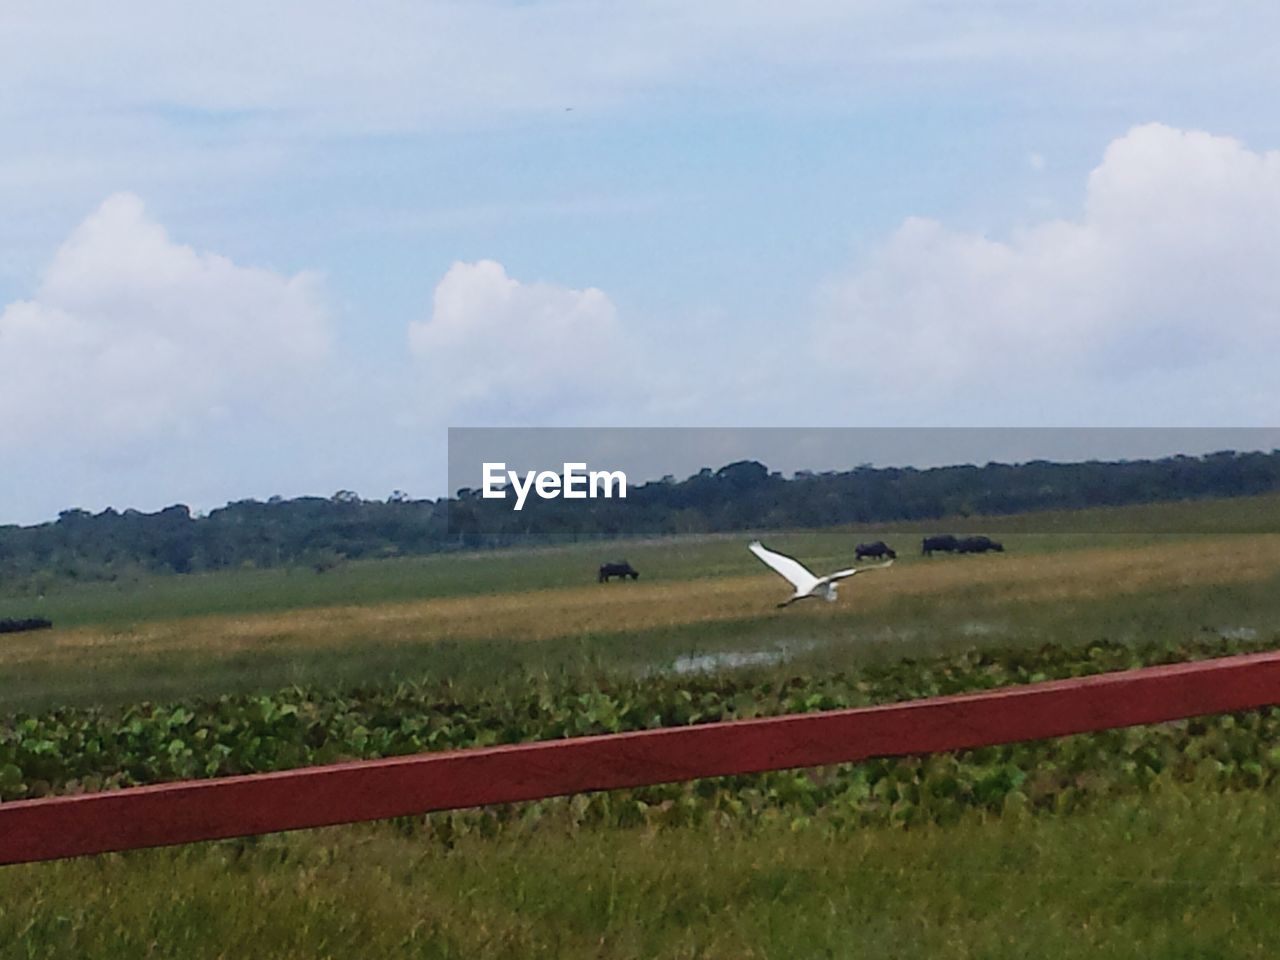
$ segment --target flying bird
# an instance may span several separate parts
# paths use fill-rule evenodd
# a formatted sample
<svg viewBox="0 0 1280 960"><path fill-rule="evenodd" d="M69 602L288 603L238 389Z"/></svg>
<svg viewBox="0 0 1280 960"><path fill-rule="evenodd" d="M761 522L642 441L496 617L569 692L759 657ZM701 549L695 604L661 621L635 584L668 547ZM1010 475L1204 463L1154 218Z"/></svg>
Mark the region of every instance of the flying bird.
<svg viewBox="0 0 1280 960"><path fill-rule="evenodd" d="M792 557L765 548L758 540L749 544L749 549L763 562L788 581L795 589L794 595L777 606L784 607L794 602L810 597L821 597L829 602L836 602L838 582L867 570L883 569L893 564L893 560L873 566L841 570L824 577L817 577L802 564Z"/></svg>

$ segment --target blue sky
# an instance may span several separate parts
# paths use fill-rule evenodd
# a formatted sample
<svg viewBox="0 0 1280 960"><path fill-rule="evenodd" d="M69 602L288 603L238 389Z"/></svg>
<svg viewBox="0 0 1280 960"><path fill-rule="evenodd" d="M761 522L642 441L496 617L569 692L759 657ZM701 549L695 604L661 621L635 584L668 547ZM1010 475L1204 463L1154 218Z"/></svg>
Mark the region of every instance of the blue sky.
<svg viewBox="0 0 1280 960"><path fill-rule="evenodd" d="M178 500L206 509L231 499L355 489L366 496L442 494L446 427L470 425L892 426L896 425L1273 426L1280 281L1272 263L1280 231L1277 9L1265 3L674 3L277 3L228 2L200 12L160 3L6 4L0 15L0 356L0 442L23 453L0 476L0 522L44 520L67 506L156 508Z"/></svg>

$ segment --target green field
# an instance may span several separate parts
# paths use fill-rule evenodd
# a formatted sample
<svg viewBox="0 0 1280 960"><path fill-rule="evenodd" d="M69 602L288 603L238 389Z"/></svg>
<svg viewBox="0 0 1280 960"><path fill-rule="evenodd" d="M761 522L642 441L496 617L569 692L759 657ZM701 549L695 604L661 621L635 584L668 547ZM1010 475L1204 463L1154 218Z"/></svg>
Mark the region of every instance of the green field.
<svg viewBox="0 0 1280 960"><path fill-rule="evenodd" d="M919 558L918 529L885 536L902 551L898 565L846 583L838 603L774 609L787 587L744 549L746 537L707 537L349 564L328 573L268 570L59 587L40 601L55 630L0 638L0 799L371 756L849 705L1280 646L1280 499L1253 499L995 520L982 527L1006 541L1005 555ZM938 758L713 781L283 836L0 870L0 957L7 956L760 956L1272 956L1280 945L1273 923L1280 864L1270 843L1280 782L1280 709ZM765 541L822 569L845 564L865 529L768 535ZM594 584L595 565L625 555L644 574L638 583ZM0 615L28 615L34 598L8 597Z"/></svg>
<svg viewBox="0 0 1280 960"><path fill-rule="evenodd" d="M7 591L0 581L0 616L44 615L61 626L100 625L125 626L151 620L219 614L258 613L336 605L393 603L437 597L495 594L548 589L592 582L600 562L624 556L643 571L644 580L668 581L756 573L759 562L742 548L753 535L720 534L702 536L596 542L529 550L474 552L388 560L349 562L319 575L309 568L248 569L208 574L138 576L114 582L50 581L42 598ZM898 548L903 562L916 559L921 535L939 531L974 531L1000 535L1017 553L1041 553L1100 543L1110 546L1138 545L1162 538L1280 533L1280 495L984 518L955 518L890 528L880 525L807 532L762 533L763 539L814 564L847 562L858 540L884 538Z"/></svg>
<svg viewBox="0 0 1280 960"><path fill-rule="evenodd" d="M978 816L944 828L833 830L819 818L800 828L781 818L745 828L637 829L548 828L530 836L464 838L450 849L409 841L384 826L337 828L243 844L231 842L0 870L0 958L226 957L593 958L1011 958L1272 958L1280 947L1280 857L1270 839L1280 827L1280 797L1273 790L1223 794L1191 788L1106 803L1073 815L1039 818Z"/></svg>

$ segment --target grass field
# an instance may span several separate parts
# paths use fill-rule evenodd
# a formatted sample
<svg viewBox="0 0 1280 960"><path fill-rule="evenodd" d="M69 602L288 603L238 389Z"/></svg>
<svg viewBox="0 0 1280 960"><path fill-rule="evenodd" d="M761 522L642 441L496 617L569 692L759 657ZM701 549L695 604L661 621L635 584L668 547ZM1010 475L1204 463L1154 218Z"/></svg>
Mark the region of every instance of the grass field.
<svg viewBox="0 0 1280 960"><path fill-rule="evenodd" d="M336 828L245 843L231 842L0 870L0 958L230 957L299 958L399 957L592 958L1026 958L1273 958L1280 950L1280 855L1270 840L1280 828L1280 797L1270 792L1226 794L1189 788L1110 802L1069 816L974 818L944 828L830 830L820 817L799 828L782 819L743 829L711 826L659 831L561 827L526 836L465 837L451 849L409 841L387 826Z"/></svg>
<svg viewBox="0 0 1280 960"><path fill-rule="evenodd" d="M984 636L1033 642L1072 642L1086 625L1134 640L1150 639L1198 618L1193 628L1264 629L1278 611L1273 582L1280 573L1280 534L1190 535L1133 536L1009 536L1006 554L969 557L903 557L894 567L847 582L836 605L813 601L780 611L773 605L788 593L784 583L755 560L738 539L650 545L635 564L652 574L636 582L597 584L579 570L580 548L530 556L468 557L452 559L443 588L425 576L425 561L385 562L390 579L403 584L406 564L423 576L417 586L429 598L376 602L356 591L342 604L257 612L251 597L242 611L122 622L107 611L97 623L6 637L0 648L0 699L14 706L127 701L280 687L292 683L363 683L426 675L481 682L523 671L642 671L701 656L774 654L832 666L870 656L905 655L972 643ZM802 534L770 538L822 570L849 562L848 535ZM480 593L517 563L555 579L556 586ZM233 605L237 574L196 579L223 604ZM314 583L314 575L294 573L302 583ZM1135 617L1127 607L1151 608Z"/></svg>
<svg viewBox="0 0 1280 960"><path fill-rule="evenodd" d="M1136 777L1139 794L1095 792L1067 812L971 813L945 826L852 825L846 809L770 800L758 815L626 828L591 823L575 800L557 801L528 828L462 832L443 843L434 830L379 824L0 870L0 956L778 957L1273 956L1279 947L1280 859L1267 839L1279 824L1280 782L1240 753L1280 746L1256 740L1265 724L1239 740L1228 727L1208 729L1185 779ZM185 700L235 691L271 691L292 683L333 688L354 701L407 677L460 702L533 683L590 693L635 678L697 670L766 682L858 672L913 657L921 663L975 648L1077 651L1101 642L1159 650L1210 637L1280 646L1280 499L1258 499L1004 520L1005 555L921 558L908 547L895 567L845 583L839 602L774 609L787 587L744 549L746 537L713 537L353 564L331 573L256 571L68 588L45 598L56 630L0 638L0 704L37 711L75 702L116 710L143 699ZM865 530L771 535L765 541L822 569L844 564ZM645 574L638 583L594 584L594 564L624 554ZM1132 741L1120 737L1098 755L1129 766ZM1054 766L1059 754L1032 751L1033 762ZM890 541L919 543L913 530Z"/></svg>
<svg viewBox="0 0 1280 960"><path fill-rule="evenodd" d="M320 575L308 569L251 569L184 576L145 576L113 582L51 582L43 599L9 592L0 581L0 616L43 614L63 626L96 625L123 627L146 621L223 614L243 614L351 604L374 605L442 597L497 594L560 588L591 583L600 562L624 555L643 571L645 582L712 578L760 572L758 561L743 549L750 534L720 534L674 538L585 543L551 548L463 553L390 560L349 562ZM1020 554L1065 551L1088 543L1135 547L1163 537L1280 533L1280 494L1229 500L1211 500L988 518L950 519L890 528L867 526L798 533L762 534L765 540L816 564L847 562L858 539L884 538L897 547L903 560L917 557L922 533L969 530L1000 535Z"/></svg>

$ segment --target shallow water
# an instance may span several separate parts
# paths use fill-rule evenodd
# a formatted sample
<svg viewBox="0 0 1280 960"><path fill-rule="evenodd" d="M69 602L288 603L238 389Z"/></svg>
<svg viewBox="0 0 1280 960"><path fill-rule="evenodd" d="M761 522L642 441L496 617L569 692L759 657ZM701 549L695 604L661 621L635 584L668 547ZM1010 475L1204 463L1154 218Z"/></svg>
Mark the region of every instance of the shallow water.
<svg viewBox="0 0 1280 960"><path fill-rule="evenodd" d="M1255 628L1243 627L1224 627L1219 629L1219 634L1223 639L1232 640L1242 640L1246 641L1258 639L1259 633Z"/></svg>
<svg viewBox="0 0 1280 960"><path fill-rule="evenodd" d="M654 668L655 673L673 673L678 675L759 666L771 666L787 662L797 655L827 645L830 641L809 640L777 642L771 647L762 649L731 650L707 653L693 653L679 657L669 663Z"/></svg>
<svg viewBox="0 0 1280 960"><path fill-rule="evenodd" d="M965 623L961 626L960 631L965 637L980 636L988 636L1001 633L1006 632L1004 627L1000 625L982 621L970 621Z"/></svg>
<svg viewBox="0 0 1280 960"><path fill-rule="evenodd" d="M762 665L775 665L789 659L789 652L781 650L767 651L736 651L680 657L673 661L668 670L673 673L684 674L699 672L710 672L720 670Z"/></svg>

